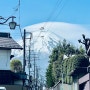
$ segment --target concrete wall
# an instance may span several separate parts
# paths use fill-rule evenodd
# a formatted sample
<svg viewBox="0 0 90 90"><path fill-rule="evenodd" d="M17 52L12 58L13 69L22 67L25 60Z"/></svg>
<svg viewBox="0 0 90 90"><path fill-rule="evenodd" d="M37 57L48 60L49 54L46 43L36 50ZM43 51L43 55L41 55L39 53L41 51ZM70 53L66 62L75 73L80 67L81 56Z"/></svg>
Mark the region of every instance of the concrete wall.
<svg viewBox="0 0 90 90"><path fill-rule="evenodd" d="M0 70L10 70L10 60L11 50L0 50Z"/></svg>
<svg viewBox="0 0 90 90"><path fill-rule="evenodd" d="M27 87L24 87L20 85L0 85L1 87L5 87L6 89L7 90L27 90Z"/></svg>
<svg viewBox="0 0 90 90"><path fill-rule="evenodd" d="M58 83L58 84L54 86L51 90L73 90L72 87L72 85L64 84Z"/></svg>

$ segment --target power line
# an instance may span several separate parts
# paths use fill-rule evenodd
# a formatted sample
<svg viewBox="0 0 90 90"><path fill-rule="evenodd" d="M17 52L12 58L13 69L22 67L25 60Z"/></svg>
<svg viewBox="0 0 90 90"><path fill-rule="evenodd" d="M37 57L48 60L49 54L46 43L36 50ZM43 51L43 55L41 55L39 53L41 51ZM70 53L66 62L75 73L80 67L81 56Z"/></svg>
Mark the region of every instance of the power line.
<svg viewBox="0 0 90 90"><path fill-rule="evenodd" d="M47 19L46 18L46 23L42 26L45 27L46 26L48 21L51 19L58 8L61 4L62 2L62 0L58 0L56 3L54 8Z"/></svg>
<svg viewBox="0 0 90 90"><path fill-rule="evenodd" d="M21 33L21 28L20 17L20 0L19 1L19 28L22 39L23 41L22 31Z"/></svg>
<svg viewBox="0 0 90 90"><path fill-rule="evenodd" d="M20 21L21 17L20 12L21 0L18 0L18 3L14 9L14 11L12 15L11 16L15 15L18 11L18 20L19 24L18 27L19 25L19 30L21 35L22 41L23 39L21 28L21 22L20 24L21 19Z"/></svg>
<svg viewBox="0 0 90 90"><path fill-rule="evenodd" d="M40 36L42 32L46 26L48 22L53 16L58 8L59 8L63 1L62 0L58 0L56 3L54 8L50 15L47 19L47 22L39 29L41 30L36 41L35 42L37 41ZM52 25L50 25L47 31L48 31L51 26Z"/></svg>
<svg viewBox="0 0 90 90"><path fill-rule="evenodd" d="M56 5L52 12L47 20L51 20L49 19L52 18L57 10L61 5L63 1L62 0L58 0Z"/></svg>
<svg viewBox="0 0 90 90"><path fill-rule="evenodd" d="M35 39L37 40L34 40L34 45L35 43L36 41L37 43L37 41L41 34L48 22L53 16L54 18L53 21L56 17L57 18L57 17L60 13L63 8L60 6L64 6L63 5L63 0L57 0L57 1L54 8L50 14L51 15L47 18L47 22L43 25L44 26L40 28L40 31L37 38ZM56 11L57 13L58 8L61 10L59 10L59 14L58 12L56 16L55 18L54 16ZM47 31L48 31L51 26L51 23L50 25ZM20 5L20 0L19 1L19 7ZM20 21L20 16L19 18ZM59 7L61 7L60 9ZM19 14L20 15L20 11ZM20 7L19 8L20 10ZM20 32L21 32L21 31L20 30ZM22 35L21 34L21 36L22 36Z"/></svg>
<svg viewBox="0 0 90 90"><path fill-rule="evenodd" d="M55 19L57 19L58 16L60 15L60 14L63 9L66 3L66 0L65 1L64 0L57 1L57 4L56 5L57 5L57 7L55 7L55 10L53 10L52 14L50 14L50 17L47 19L48 21L43 25L43 29L45 29L46 26L49 20L52 18L52 20L54 20L55 21ZM47 30L48 32L49 28L52 26L52 23L49 26ZM56 12L58 12L56 13ZM51 15L52 15L52 16Z"/></svg>
<svg viewBox="0 0 90 90"><path fill-rule="evenodd" d="M55 19L57 19L57 18L60 14L67 2L67 0L65 0L64 3L56 16Z"/></svg>
<svg viewBox="0 0 90 90"><path fill-rule="evenodd" d="M13 8L13 14L12 12L11 16L15 15L18 11L19 7L19 3L14 7Z"/></svg>

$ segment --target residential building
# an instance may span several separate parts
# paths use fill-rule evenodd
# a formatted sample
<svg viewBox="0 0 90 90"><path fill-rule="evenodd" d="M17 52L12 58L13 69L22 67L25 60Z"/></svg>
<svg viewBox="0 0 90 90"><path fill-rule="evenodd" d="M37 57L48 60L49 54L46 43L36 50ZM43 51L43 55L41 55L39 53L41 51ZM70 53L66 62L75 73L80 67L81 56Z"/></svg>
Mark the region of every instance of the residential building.
<svg viewBox="0 0 90 90"><path fill-rule="evenodd" d="M17 42L13 40L13 39L10 35L10 33L4 33L0 32L0 87L2 88L3 87L7 90L27 90L27 88L25 84L26 79L27 81L27 76L25 72L21 72L17 73L11 71L10 68L10 59L12 55L11 54L11 50L14 49L23 49Z"/></svg>

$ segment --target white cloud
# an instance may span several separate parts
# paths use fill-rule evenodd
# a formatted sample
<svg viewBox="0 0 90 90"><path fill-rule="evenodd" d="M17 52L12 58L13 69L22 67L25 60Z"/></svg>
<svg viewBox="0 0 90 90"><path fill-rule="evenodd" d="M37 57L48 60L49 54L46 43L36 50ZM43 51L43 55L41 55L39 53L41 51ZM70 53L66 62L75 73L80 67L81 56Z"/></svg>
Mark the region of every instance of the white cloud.
<svg viewBox="0 0 90 90"><path fill-rule="evenodd" d="M58 36L66 39L69 41L75 43L73 44L78 44L78 39L80 39L81 38L82 40L82 34L85 34L87 38L88 36L89 38L90 31L86 28L81 25L67 23L61 22L44 22L42 23L41 23L30 26L25 27L27 31L32 31L30 32L39 31L43 28L45 28L43 30L47 31L48 30L50 32L54 33Z"/></svg>

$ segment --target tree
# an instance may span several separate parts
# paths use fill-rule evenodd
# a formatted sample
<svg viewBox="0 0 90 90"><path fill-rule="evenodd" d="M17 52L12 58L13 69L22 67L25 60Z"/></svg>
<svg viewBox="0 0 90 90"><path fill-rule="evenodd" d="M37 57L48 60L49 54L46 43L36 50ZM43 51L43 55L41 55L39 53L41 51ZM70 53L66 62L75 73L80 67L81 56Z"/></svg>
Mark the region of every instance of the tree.
<svg viewBox="0 0 90 90"><path fill-rule="evenodd" d="M82 75L86 74L86 68L85 70L82 69L88 66L89 65L89 61L84 55L78 54L80 55L75 55L69 58L68 58L63 61L63 67L62 71L63 69L63 74L65 74L66 75L64 79L65 79L64 82L66 83L70 83L68 84L72 83L72 78L69 76L67 75L71 74L69 73L73 71L78 72L76 73ZM83 70L83 72L81 71Z"/></svg>
<svg viewBox="0 0 90 90"><path fill-rule="evenodd" d="M85 51L82 47L81 45L80 48L76 48L75 46L71 45L70 44L65 41L67 40L63 40L62 44L60 41L59 43L53 50L50 56L50 58L49 63L50 63L46 73L46 80L49 85L51 86L53 86L49 84L52 84L53 83L53 84L57 82L60 81L62 81L62 73L64 77L64 83L69 83L69 85L72 81L72 78L69 76L68 75L71 71L72 70L78 67L82 67L80 66L84 67L84 62L87 66L88 65L88 61L84 55L85 55ZM68 56L67 57L65 60L64 56ZM51 77L51 81L50 79ZM54 81L54 83L53 82Z"/></svg>
<svg viewBox="0 0 90 90"><path fill-rule="evenodd" d="M78 54L80 55L76 55L70 59L72 59L72 64L73 68L72 69L80 68L83 67L87 67L89 65L89 61L84 55Z"/></svg>
<svg viewBox="0 0 90 90"><path fill-rule="evenodd" d="M85 54L85 50L81 47L83 46L80 46L79 49L76 49L76 53L74 54L79 55L79 54L84 55Z"/></svg>
<svg viewBox="0 0 90 90"><path fill-rule="evenodd" d="M73 56L71 55L75 54L75 50L76 50L74 46L69 44L69 43L66 42L66 40L63 40L62 44L60 41L58 45L56 45L58 46L54 48L51 55L50 56L50 62L52 65L52 73L54 77L56 83L57 82L60 80L62 80L62 73L63 67L65 67L64 70L65 72L66 68L67 65L64 64L64 55L66 55L68 57ZM66 74L67 73L65 73L65 74Z"/></svg>
<svg viewBox="0 0 90 90"><path fill-rule="evenodd" d="M54 86L55 82L54 84L54 78L52 72L52 64L49 64L48 68L46 72L46 81L47 79L46 84L48 88L49 88L53 86Z"/></svg>
<svg viewBox="0 0 90 90"><path fill-rule="evenodd" d="M21 72L22 70L22 64L20 60L12 60L10 63L11 70L14 72Z"/></svg>

